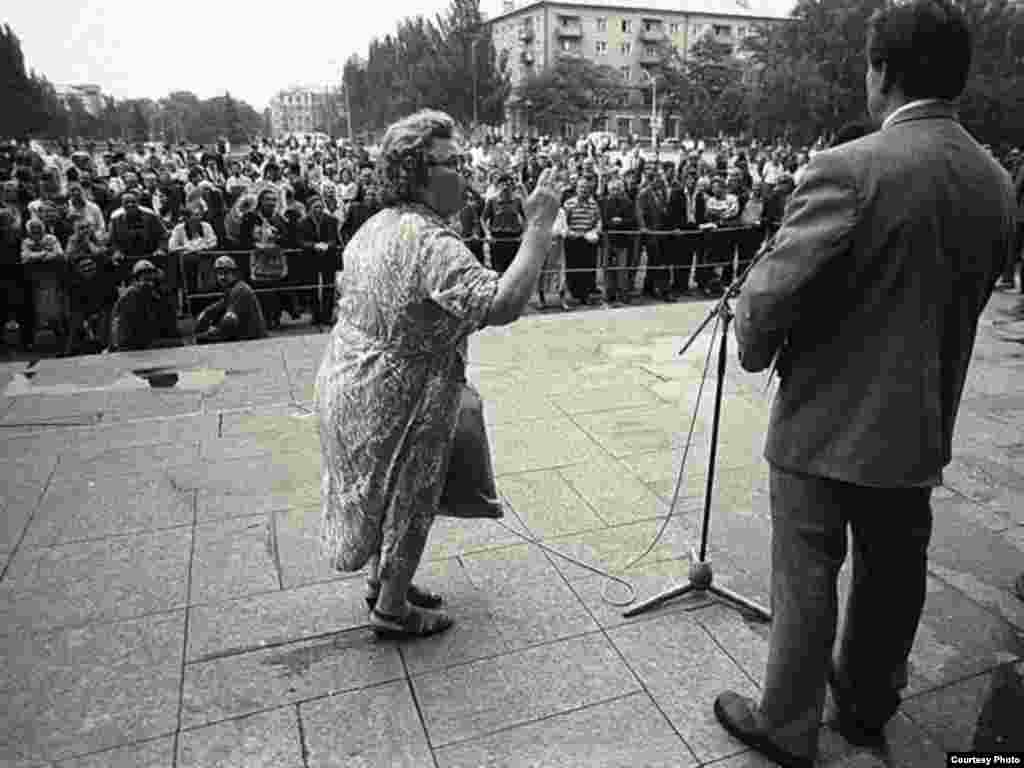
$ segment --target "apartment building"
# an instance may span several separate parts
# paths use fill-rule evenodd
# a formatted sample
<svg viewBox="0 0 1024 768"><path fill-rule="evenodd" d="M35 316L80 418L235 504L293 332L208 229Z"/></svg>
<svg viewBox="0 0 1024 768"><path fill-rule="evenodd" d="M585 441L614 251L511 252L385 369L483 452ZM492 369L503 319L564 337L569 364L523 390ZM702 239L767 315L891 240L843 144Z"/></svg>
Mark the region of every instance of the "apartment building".
<svg viewBox="0 0 1024 768"><path fill-rule="evenodd" d="M610 131L622 136L652 136L652 91L646 67L660 61L660 46L669 42L684 58L694 43L710 32L718 41L733 47L736 55L742 58L741 42L764 26L785 21L787 15L767 6L767 0L619 0L610 3L599 0L528 0L517 5L511 0L505 0L502 12L487 21L497 52L506 52L513 90L507 109L506 134L536 134L527 106L517 101L514 86L565 56L577 56L617 69L632 88L628 102L607 117L592 116L586 125L564 124L559 129L565 139L591 131ZM656 117L655 127L662 138L678 137L680 130L677 119Z"/></svg>
<svg viewBox="0 0 1024 768"><path fill-rule="evenodd" d="M281 137L296 133L330 132L336 130L343 118L343 101L336 89L328 89L324 87L292 86L277 93L270 101L271 130L274 137Z"/></svg>
<svg viewBox="0 0 1024 768"><path fill-rule="evenodd" d="M96 117L104 110L105 101L101 86L93 84L64 84L55 86L55 91L66 107L72 98L78 99L87 113Z"/></svg>

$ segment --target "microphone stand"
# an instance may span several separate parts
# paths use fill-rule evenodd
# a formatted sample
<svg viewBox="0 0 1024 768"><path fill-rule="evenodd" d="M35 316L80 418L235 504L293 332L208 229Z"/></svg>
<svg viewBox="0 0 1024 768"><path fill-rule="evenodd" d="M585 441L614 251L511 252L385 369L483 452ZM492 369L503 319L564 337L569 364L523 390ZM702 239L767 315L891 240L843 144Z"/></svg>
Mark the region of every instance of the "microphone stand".
<svg viewBox="0 0 1024 768"><path fill-rule="evenodd" d="M673 598L692 593L705 595L710 594L764 621L771 621L771 613L755 602L731 590L715 584L711 563L706 559L708 542L721 409L726 371L729 325L734 316L728 300L738 295L741 286L751 268L770 250L772 243L769 237L746 269L733 282L728 289L680 350L679 355L684 354L713 319L720 318L722 322L708 469L706 483L699 553L691 550L691 563L687 584L671 588L624 611L623 616L630 617L662 604ZM699 409L699 401L694 407Z"/></svg>

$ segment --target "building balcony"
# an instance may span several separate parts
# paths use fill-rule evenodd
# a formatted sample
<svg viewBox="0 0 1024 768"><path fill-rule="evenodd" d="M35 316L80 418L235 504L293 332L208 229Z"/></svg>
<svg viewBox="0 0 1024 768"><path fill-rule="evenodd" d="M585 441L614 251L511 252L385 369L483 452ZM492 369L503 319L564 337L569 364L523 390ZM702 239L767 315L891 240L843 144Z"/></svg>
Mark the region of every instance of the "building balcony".
<svg viewBox="0 0 1024 768"><path fill-rule="evenodd" d="M557 36L561 38L582 38L582 25L579 23L572 23L560 25L557 30Z"/></svg>
<svg viewBox="0 0 1024 768"><path fill-rule="evenodd" d="M525 43L531 43L534 39L535 35L532 26L530 27L522 27L519 31L519 38L520 42Z"/></svg>
<svg viewBox="0 0 1024 768"><path fill-rule="evenodd" d="M649 43L660 43L666 40L665 32L659 28L655 29L642 29L639 34L639 39L644 42Z"/></svg>
<svg viewBox="0 0 1024 768"><path fill-rule="evenodd" d="M661 53L642 51L638 58L639 63L644 66L650 66L659 64L662 60Z"/></svg>

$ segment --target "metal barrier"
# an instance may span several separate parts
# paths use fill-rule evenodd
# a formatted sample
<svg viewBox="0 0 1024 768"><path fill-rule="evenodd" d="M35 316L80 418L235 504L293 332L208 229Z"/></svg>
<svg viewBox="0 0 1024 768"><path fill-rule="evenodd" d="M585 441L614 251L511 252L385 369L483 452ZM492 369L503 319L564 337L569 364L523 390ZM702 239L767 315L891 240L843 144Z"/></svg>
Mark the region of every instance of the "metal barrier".
<svg viewBox="0 0 1024 768"><path fill-rule="evenodd" d="M712 270L737 265L738 235L759 231L758 227L735 226L693 230L604 230L597 246L596 264L592 266L541 270L542 275L592 272L598 275L622 271L639 272L705 269ZM167 268L177 270L167 284L181 289L182 296L174 296L175 301L182 300L186 316L193 317L191 302L220 299L224 293L220 290L208 290L211 286L190 285L185 262L187 257L198 257L195 261L197 280L201 265L211 265L218 257L226 255L235 259L241 273L248 280L251 273L253 250L217 249L187 253L179 251L168 253L166 257ZM39 326L65 326L55 315L55 307L62 307L65 321L72 289L67 262L26 264L26 275L34 278L31 284L45 283L49 292ZM670 238L674 244L691 251L689 264L649 264L642 252L644 241L649 238ZM274 283L249 281L255 293L270 295L309 293L316 295L334 287L320 280L316 283L289 282L288 276ZM609 238L617 236L631 238L634 252L630 265L609 264L605 258L611 246ZM732 259L712 261L704 258L701 252L723 246L717 242L727 238L734 240ZM145 257L125 259L115 266L116 280L122 282L130 278L132 264ZM520 237L462 237L465 243L520 242ZM285 248L280 252L287 258L318 258L302 248ZM340 245L335 272L341 269Z"/></svg>

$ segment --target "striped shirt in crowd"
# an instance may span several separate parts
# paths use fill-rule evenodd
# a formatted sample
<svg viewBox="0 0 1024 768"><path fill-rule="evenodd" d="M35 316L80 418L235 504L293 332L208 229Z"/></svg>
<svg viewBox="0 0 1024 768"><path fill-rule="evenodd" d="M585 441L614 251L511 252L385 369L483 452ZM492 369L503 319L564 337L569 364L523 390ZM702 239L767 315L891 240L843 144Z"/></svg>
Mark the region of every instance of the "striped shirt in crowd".
<svg viewBox="0 0 1024 768"><path fill-rule="evenodd" d="M578 196L574 196L565 202L564 209L566 214L569 232L575 234L584 234L599 227L601 215L599 205L596 199L592 196L587 199L582 199Z"/></svg>

